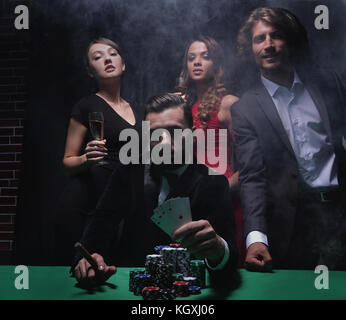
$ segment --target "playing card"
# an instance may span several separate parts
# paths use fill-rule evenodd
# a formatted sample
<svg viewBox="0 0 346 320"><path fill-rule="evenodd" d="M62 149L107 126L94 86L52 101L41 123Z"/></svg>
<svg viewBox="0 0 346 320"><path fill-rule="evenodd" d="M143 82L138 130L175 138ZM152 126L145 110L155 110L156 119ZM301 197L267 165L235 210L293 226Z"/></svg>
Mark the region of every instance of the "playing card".
<svg viewBox="0 0 346 320"><path fill-rule="evenodd" d="M165 218L166 213L165 208L164 210L163 206L160 206L155 209L154 208L154 213L152 217L151 218L152 221L161 228L161 224L163 220L164 216Z"/></svg>
<svg viewBox="0 0 346 320"><path fill-rule="evenodd" d="M170 236L171 236L173 232L176 229L173 229L174 227L170 221L172 208L171 209L170 201L168 201L163 203L158 207L154 210L154 214L151 219L154 223Z"/></svg>
<svg viewBox="0 0 346 320"><path fill-rule="evenodd" d="M171 237L174 231L182 225L192 220L191 217L191 212L189 200L188 198L173 198L175 199L170 199L166 201L154 210L154 214L151 218L152 221L165 232Z"/></svg>
<svg viewBox="0 0 346 320"><path fill-rule="evenodd" d="M186 223L192 220L191 216L191 212L189 198L173 198L175 199L170 199L172 200L170 204L172 208L171 210L172 214L168 216L174 224L175 224L177 228Z"/></svg>

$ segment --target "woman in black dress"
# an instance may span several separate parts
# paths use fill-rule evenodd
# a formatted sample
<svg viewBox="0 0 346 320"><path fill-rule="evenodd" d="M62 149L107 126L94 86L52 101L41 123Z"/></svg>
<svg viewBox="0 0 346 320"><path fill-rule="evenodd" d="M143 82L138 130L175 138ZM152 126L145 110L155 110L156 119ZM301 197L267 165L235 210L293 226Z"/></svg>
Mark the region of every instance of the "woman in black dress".
<svg viewBox="0 0 346 320"><path fill-rule="evenodd" d="M72 178L62 195L55 219L55 237L54 264L70 265L74 251L73 244L79 240L88 216L92 213L111 173L116 169L119 163L119 151L126 142L119 140L120 132L124 129L132 128L138 131L141 122L135 114L129 103L120 96L121 86L121 77L125 70L125 63L122 56L122 52L117 44L107 38L100 38L91 42L87 50L86 63L88 74L95 79L98 87L97 92L83 98L73 107L67 134L63 164L66 171ZM104 119L104 139L100 141L93 139L89 123L89 114L93 112L102 112Z"/></svg>

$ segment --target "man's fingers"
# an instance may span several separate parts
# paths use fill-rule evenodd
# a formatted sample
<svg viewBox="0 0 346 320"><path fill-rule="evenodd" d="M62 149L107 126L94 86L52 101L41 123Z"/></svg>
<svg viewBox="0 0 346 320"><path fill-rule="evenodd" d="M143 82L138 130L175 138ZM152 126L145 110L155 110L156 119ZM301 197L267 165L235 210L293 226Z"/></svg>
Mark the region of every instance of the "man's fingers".
<svg viewBox="0 0 346 320"><path fill-rule="evenodd" d="M105 267L105 263L103 257L101 255L97 254L92 254L93 259L94 259L98 266L98 270L100 271L104 271Z"/></svg>
<svg viewBox="0 0 346 320"><path fill-rule="evenodd" d="M96 253L92 255L93 259L94 259L98 266L98 269L96 275L97 280L101 281L105 281L106 280L113 275L116 271L116 267L114 266L108 266L104 261L103 257L100 255Z"/></svg>
<svg viewBox="0 0 346 320"><path fill-rule="evenodd" d="M185 224L180 227L173 232L172 236L173 240L180 240L186 237L187 235L195 233L200 230L206 227L205 226L204 220L200 220L198 221L192 221Z"/></svg>
<svg viewBox="0 0 346 320"><path fill-rule="evenodd" d="M86 276L90 279L94 279L96 275L95 270L90 266L88 269L88 276Z"/></svg>
<svg viewBox="0 0 346 320"><path fill-rule="evenodd" d="M272 269L272 259L270 254L267 248L263 253L262 258L264 263L264 267L266 270L267 271L271 271Z"/></svg>
<svg viewBox="0 0 346 320"><path fill-rule="evenodd" d="M258 256L251 256L246 258L245 262L245 266L247 270L253 271L268 272L272 270L272 261L270 255L268 256L256 255Z"/></svg>
<svg viewBox="0 0 346 320"><path fill-rule="evenodd" d="M74 270L74 274L75 278L79 281L80 277L81 279L81 274L79 268L79 266L77 265Z"/></svg>
<svg viewBox="0 0 346 320"><path fill-rule="evenodd" d="M214 239L215 235L215 233L213 229L205 228L199 230L194 233L187 234L182 240L181 243L182 246L188 249L191 249L197 246L202 245L202 241L203 242Z"/></svg>
<svg viewBox="0 0 346 320"><path fill-rule="evenodd" d="M87 276L87 270L90 266L90 264L83 258L79 263L79 267L81 278L86 278Z"/></svg>
<svg viewBox="0 0 346 320"><path fill-rule="evenodd" d="M100 270L97 271L96 276L96 281L100 283L104 282L110 278L115 272L116 274L116 267L114 266L108 266L106 265L104 269L100 271Z"/></svg>
<svg viewBox="0 0 346 320"><path fill-rule="evenodd" d="M267 246L263 243L259 242L254 242L256 243L251 244L248 249L245 261L245 266L248 270L255 271L267 272L272 270L272 259Z"/></svg>
<svg viewBox="0 0 346 320"><path fill-rule="evenodd" d="M85 258L81 259L78 264L75 268L75 272L74 275L81 286L86 287L90 287L101 284L113 275L116 271L116 266L107 266L102 256L96 253L91 255L93 259L97 265L97 271L89 264Z"/></svg>
<svg viewBox="0 0 346 320"><path fill-rule="evenodd" d="M252 264L252 263L245 262L245 268L249 271L259 272L263 272L264 271L263 267L256 264Z"/></svg>
<svg viewBox="0 0 346 320"><path fill-rule="evenodd" d="M107 268L109 268L108 272L112 273L110 274L114 274L118 271L117 270L115 266L110 266Z"/></svg>
<svg viewBox="0 0 346 320"><path fill-rule="evenodd" d="M264 271L264 265L265 267L264 261L256 259L257 258L252 258L245 261L245 267L250 271L257 271L261 272Z"/></svg>
<svg viewBox="0 0 346 320"><path fill-rule="evenodd" d="M88 269L90 266L90 265L84 258L82 259L81 259L77 265L74 270L74 275L76 279L80 282L84 280L85 279L87 279L88 275Z"/></svg>
<svg viewBox="0 0 346 320"><path fill-rule="evenodd" d="M108 273L112 275L112 274L116 273L117 270L115 266L111 266L105 265L104 270L105 273Z"/></svg>

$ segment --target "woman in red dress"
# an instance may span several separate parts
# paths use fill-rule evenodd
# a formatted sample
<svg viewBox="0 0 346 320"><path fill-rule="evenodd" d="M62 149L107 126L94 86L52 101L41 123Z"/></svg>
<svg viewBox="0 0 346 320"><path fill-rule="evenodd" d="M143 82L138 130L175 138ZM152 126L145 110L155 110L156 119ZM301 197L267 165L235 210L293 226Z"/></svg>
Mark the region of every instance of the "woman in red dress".
<svg viewBox="0 0 346 320"><path fill-rule="evenodd" d="M209 163L207 153L209 152L207 143L204 151L196 150L195 154L198 160L222 174L224 174L228 180L231 191L234 208L236 227L236 239L240 257L238 266L243 267L245 248L243 233L242 215L241 206L237 192L238 180L238 172L232 169L232 123L230 111L232 104L239 100L235 95L227 94L222 82L223 78L222 64L224 60L224 56L222 48L212 37L200 36L189 44L185 53L182 70L180 76L179 87L187 102L191 106L195 129L200 128L204 130L215 129L215 147L212 151L217 158L221 154L226 154L226 157L222 157L219 161L225 161L224 165ZM219 171L220 167L223 171Z"/></svg>

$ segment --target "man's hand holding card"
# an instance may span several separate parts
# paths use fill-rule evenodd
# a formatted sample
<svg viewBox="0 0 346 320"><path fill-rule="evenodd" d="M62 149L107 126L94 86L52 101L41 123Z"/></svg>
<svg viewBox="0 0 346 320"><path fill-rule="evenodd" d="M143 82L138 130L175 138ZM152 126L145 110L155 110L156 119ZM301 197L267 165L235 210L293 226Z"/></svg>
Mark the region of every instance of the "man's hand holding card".
<svg viewBox="0 0 346 320"><path fill-rule="evenodd" d="M190 205L188 198L175 198L167 201L154 210L154 214L151 219L157 225L170 236L171 236L174 241L179 241L184 248L185 248L198 259L206 258L211 265L216 266L222 261L225 253L225 246L223 240L218 236L213 228L207 220L192 221Z"/></svg>

